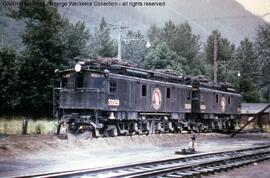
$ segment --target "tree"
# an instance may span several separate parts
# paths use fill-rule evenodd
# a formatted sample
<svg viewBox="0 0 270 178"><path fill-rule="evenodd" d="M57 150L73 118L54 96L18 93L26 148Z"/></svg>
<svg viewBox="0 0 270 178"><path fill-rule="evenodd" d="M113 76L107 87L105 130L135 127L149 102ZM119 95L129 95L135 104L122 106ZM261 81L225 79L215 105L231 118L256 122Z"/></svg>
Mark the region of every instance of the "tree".
<svg viewBox="0 0 270 178"><path fill-rule="evenodd" d="M204 47L204 54L206 59L205 59L208 64L210 67L208 72L208 76L213 79L213 68L214 48L214 41L216 37L217 43L217 60L219 65L218 66L218 81L224 81L228 80L228 75L227 77L228 71L227 71L230 67L232 59L233 61L234 56L235 46L227 39L222 37L219 31L215 30L216 31L213 31L211 35L208 37L206 45Z"/></svg>
<svg viewBox="0 0 270 178"><path fill-rule="evenodd" d="M177 52L178 55L183 57L187 59L187 63L185 65L187 69L186 72L188 74L194 74L192 75L198 74L202 74L204 70L204 66L201 64L203 64L199 57L201 45L199 36L193 34L191 26L187 23L182 23L184 24L177 25L177 29L176 40L174 43L174 47L172 49ZM202 65L197 65L200 64Z"/></svg>
<svg viewBox="0 0 270 178"><path fill-rule="evenodd" d="M110 29L108 26L107 22L106 22L104 17L102 17L100 25L98 30L96 29L95 35L96 39L97 49L98 55L104 57L114 57L116 56L116 52L115 49L114 44L110 37Z"/></svg>
<svg viewBox="0 0 270 178"><path fill-rule="evenodd" d="M154 24L155 25L151 25L147 32L147 36L149 40L151 43L152 47L155 47L161 40L161 30L158 26Z"/></svg>
<svg viewBox="0 0 270 178"><path fill-rule="evenodd" d="M184 23L176 26L177 30L176 29L175 39L173 44L171 48L176 51L178 55L182 56L187 59L191 62L198 56L201 44L200 43L200 37L193 34L191 26L187 23Z"/></svg>
<svg viewBox="0 0 270 178"><path fill-rule="evenodd" d="M56 75L54 74L54 70L58 68L64 68L68 63L67 56L68 52L66 48L67 35L65 30L69 24L67 20L63 19L58 12L56 7L49 5L51 1L46 2L43 0L22 0L18 10L11 13L12 18L23 19L26 25L26 29L22 36L22 40L26 47L22 54L22 58L18 59L18 64L16 68L17 74L17 90L20 92L18 96L19 105L16 107L21 111L28 113L34 116L39 116L45 114L50 115L48 111L52 110L52 96L53 88L57 79ZM29 3L32 5L24 5L24 3Z"/></svg>
<svg viewBox="0 0 270 178"><path fill-rule="evenodd" d="M144 38L140 31L135 32L131 31L128 31L128 32L125 39L122 41L123 51L123 59L125 59L127 61L138 65L138 67L142 67L142 62L143 62L146 50L146 46L145 48L146 42Z"/></svg>
<svg viewBox="0 0 270 178"><path fill-rule="evenodd" d="M259 26L257 30L256 47L258 53L259 61L259 65L262 67L259 69L261 72L261 81L260 86L262 90L265 101L270 101L270 77L269 73L270 69L270 26L269 24L266 24Z"/></svg>
<svg viewBox="0 0 270 178"><path fill-rule="evenodd" d="M182 64L183 63L185 62L185 59L181 57L178 56L175 52L171 50L165 42L162 42L157 45L157 46L150 49L145 58L144 65L146 69L172 69L177 70L178 73L183 73L184 70Z"/></svg>
<svg viewBox="0 0 270 178"><path fill-rule="evenodd" d="M259 102L260 100L260 92L258 87L259 75L260 70L259 69L258 57L256 51L254 44L246 38L244 40L240 42L240 46L238 47L236 51L236 55L235 66L234 65L235 71L240 71L241 76L239 80L233 80L238 82L234 82L234 85L237 86L237 83L240 82L240 85L241 93L243 93L243 100L247 102Z"/></svg>
<svg viewBox="0 0 270 178"><path fill-rule="evenodd" d="M1 105L0 110L0 115L3 114L7 114L14 108L16 100L16 94L15 73L15 68L16 58L17 58L15 50L10 48L1 48L0 51L0 101Z"/></svg>
<svg viewBox="0 0 270 178"><path fill-rule="evenodd" d="M165 23L164 27L160 29L155 25L151 26L149 31L148 32L148 37L153 45L151 46L155 46L162 42L165 42L170 49L171 50L175 52L180 58L184 59L186 59L181 61L186 63L184 63L180 64L185 67L183 69L186 74L202 74L204 71L204 66L200 64L198 67L198 63L202 64L202 60L201 62L199 58L200 50L200 40L199 42L200 37L193 34L191 26L187 23L176 25L171 21L169 21Z"/></svg>
<svg viewBox="0 0 270 178"><path fill-rule="evenodd" d="M86 29L85 23L80 21L75 24L70 24L67 26L66 32L67 30L66 37L66 48L68 53L67 56L70 60L74 60L73 59L78 57L81 58L86 58L90 57L90 58L95 56L95 54L91 45L90 39L93 39L88 29Z"/></svg>
<svg viewBox="0 0 270 178"><path fill-rule="evenodd" d="M178 29L177 29L175 24L172 21L168 21L167 23L166 21L164 26L161 30L161 35L160 33L161 39L162 41L167 43L167 44L171 49L175 49L175 41L176 43Z"/></svg>

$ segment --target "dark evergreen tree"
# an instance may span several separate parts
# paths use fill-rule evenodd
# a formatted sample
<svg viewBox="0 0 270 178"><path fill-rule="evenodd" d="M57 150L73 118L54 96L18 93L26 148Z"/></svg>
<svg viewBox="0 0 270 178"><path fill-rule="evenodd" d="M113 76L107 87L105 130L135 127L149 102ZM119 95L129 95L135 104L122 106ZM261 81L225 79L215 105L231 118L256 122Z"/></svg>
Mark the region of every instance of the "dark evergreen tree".
<svg viewBox="0 0 270 178"><path fill-rule="evenodd" d="M270 77L269 73L270 69L270 24L264 24L266 25L259 26L257 30L256 48L259 56L259 65L262 67L259 69L261 72L261 81L260 85L265 101L266 101L270 102Z"/></svg>
<svg viewBox="0 0 270 178"><path fill-rule="evenodd" d="M65 29L67 29L68 21L63 19L55 7L48 4L52 1L45 2L44 0L23 0L18 10L19 11L13 11L11 15L15 18L24 20L26 25L26 29L22 36L22 40L26 47L22 57L18 61L18 65L16 70L18 74L16 81L17 81L17 89L20 93L18 97L19 104L18 108L25 113L34 115L34 116L47 114L48 116L52 108L52 94L54 85L56 81L56 76L54 72L56 68L63 68L68 62L67 58L66 39L67 34L65 33ZM31 3L29 6L23 5L24 2Z"/></svg>
<svg viewBox="0 0 270 178"><path fill-rule="evenodd" d="M7 114L11 112L16 104L16 86L15 82L16 72L15 73L16 57L17 59L16 53L14 49L6 48L0 48L0 104L1 102L0 111L0 115L5 114Z"/></svg>
<svg viewBox="0 0 270 178"><path fill-rule="evenodd" d="M152 47L155 47L161 40L161 30L158 26L154 24L153 26L152 24L147 32L147 36L149 40L151 43Z"/></svg>
<svg viewBox="0 0 270 178"><path fill-rule="evenodd" d="M231 61L232 61L234 57L235 47L228 39L222 37L220 33L216 30L214 31L213 31L211 35L208 37L207 42L204 48L204 53L205 59L209 66L208 71L208 76L213 79L213 69L214 49L214 40L216 36L217 42L217 52L218 72L218 81L228 81L228 74L232 64Z"/></svg>
<svg viewBox="0 0 270 178"><path fill-rule="evenodd" d="M177 29L175 24L171 21L167 21L169 22L166 22L164 26L161 30L161 39L164 43L165 41L169 47L174 50L176 44L175 44L177 36L178 29Z"/></svg>
<svg viewBox="0 0 270 178"><path fill-rule="evenodd" d="M171 49L177 52L177 54L187 59L188 59L189 64L191 62L198 56L200 48L200 37L193 34L191 26L187 23L185 23L176 26L177 30L176 29L174 33L175 33L173 43L171 47Z"/></svg>
<svg viewBox="0 0 270 178"><path fill-rule="evenodd" d="M140 31L134 32L132 31L128 31L128 32L125 39L122 42L122 47L123 54L122 58L126 61L136 64L138 67L142 67L146 50L147 50L145 44L146 46L146 41Z"/></svg>
<svg viewBox="0 0 270 178"><path fill-rule="evenodd" d="M197 64L202 64L202 62L199 57L200 51L200 47L201 45L199 36L193 34L191 26L187 23L177 25L177 28L176 39L174 43L174 47L170 48L173 50L180 56L188 60L186 64L184 64L186 67L186 73L189 74L202 74L204 70L204 66L203 65L199 65Z"/></svg>
<svg viewBox="0 0 270 178"><path fill-rule="evenodd" d="M93 43L93 38L90 34L89 30L86 27L84 22L82 22L80 21L75 24L71 24L65 27L67 28L66 31L67 31L66 36L67 43L66 41L66 48L68 53L67 56L70 60L71 59L91 58L95 56L93 49L91 45ZM92 38L92 41L89 40L91 40Z"/></svg>
<svg viewBox="0 0 270 178"><path fill-rule="evenodd" d="M156 26L151 26L150 30L148 32L148 36L151 41L152 44L153 42L153 48L157 45L162 42L165 42L171 50L175 52L179 58L186 59L181 62L186 62L180 65L185 67L181 69L184 70L184 73L189 74L202 74L204 71L204 65L198 65L199 62L199 64L203 64L201 60L200 62L199 56L200 52L200 45L201 45L199 40L200 38L192 33L192 29L190 25L187 23L176 25L171 21L169 21L165 23L164 27L160 29Z"/></svg>
<svg viewBox="0 0 270 178"><path fill-rule="evenodd" d="M239 79L233 81L235 86L239 84L240 90L241 88L241 93L243 93L243 100L246 102L258 102L261 100L260 97L260 91L258 87L259 75L260 70L259 69L258 57L253 42L249 41L247 38L240 42L240 46L237 48L236 53L236 59L234 64L235 72L239 71L241 75L240 79Z"/></svg>
<svg viewBox="0 0 270 178"><path fill-rule="evenodd" d="M99 56L106 57L115 57L117 54L114 45L113 40L111 40L110 35L110 29L104 17L102 17L100 25L98 29L96 29L96 33L95 33L97 49L96 49Z"/></svg>

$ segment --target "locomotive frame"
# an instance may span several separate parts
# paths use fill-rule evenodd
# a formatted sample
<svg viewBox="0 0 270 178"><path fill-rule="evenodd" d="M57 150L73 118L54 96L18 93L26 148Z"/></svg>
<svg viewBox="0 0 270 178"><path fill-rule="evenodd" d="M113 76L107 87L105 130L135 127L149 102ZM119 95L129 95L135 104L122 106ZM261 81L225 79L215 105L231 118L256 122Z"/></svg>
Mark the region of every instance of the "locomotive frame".
<svg viewBox="0 0 270 178"><path fill-rule="evenodd" d="M111 60L102 61L98 60L90 60L77 63L74 69L62 71L57 74L61 77L60 87L54 89L54 114L59 122L59 130L61 125L65 125L68 132L75 134L82 133L86 131L90 132L94 137L139 134L147 134L188 131L202 132L211 131L229 131L234 129L240 110L240 102L241 96L230 87L212 84L193 77L183 77L170 72L151 71L135 68L129 65Z"/></svg>

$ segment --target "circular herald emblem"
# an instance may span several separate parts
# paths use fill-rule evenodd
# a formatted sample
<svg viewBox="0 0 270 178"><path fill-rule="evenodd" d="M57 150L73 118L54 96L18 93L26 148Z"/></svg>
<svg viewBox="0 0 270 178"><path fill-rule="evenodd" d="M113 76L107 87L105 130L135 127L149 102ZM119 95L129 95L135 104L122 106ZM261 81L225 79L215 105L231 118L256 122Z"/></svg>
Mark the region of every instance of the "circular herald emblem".
<svg viewBox="0 0 270 178"><path fill-rule="evenodd" d="M226 105L226 101L224 95L221 99L221 111L224 112L225 112Z"/></svg>
<svg viewBox="0 0 270 178"><path fill-rule="evenodd" d="M153 91L152 98L152 105L155 110L156 110L160 109L162 100L161 93L160 89L159 88L155 88Z"/></svg>

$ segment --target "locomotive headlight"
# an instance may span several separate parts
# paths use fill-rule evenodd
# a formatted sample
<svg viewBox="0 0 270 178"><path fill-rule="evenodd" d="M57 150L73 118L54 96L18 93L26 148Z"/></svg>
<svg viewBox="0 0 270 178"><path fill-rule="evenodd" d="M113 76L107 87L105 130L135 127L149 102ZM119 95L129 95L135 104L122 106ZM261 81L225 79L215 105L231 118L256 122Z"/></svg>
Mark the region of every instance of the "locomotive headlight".
<svg viewBox="0 0 270 178"><path fill-rule="evenodd" d="M76 67L74 68L76 72L80 72L82 69L82 65L78 63L74 66Z"/></svg>

